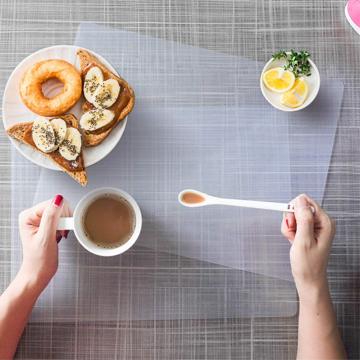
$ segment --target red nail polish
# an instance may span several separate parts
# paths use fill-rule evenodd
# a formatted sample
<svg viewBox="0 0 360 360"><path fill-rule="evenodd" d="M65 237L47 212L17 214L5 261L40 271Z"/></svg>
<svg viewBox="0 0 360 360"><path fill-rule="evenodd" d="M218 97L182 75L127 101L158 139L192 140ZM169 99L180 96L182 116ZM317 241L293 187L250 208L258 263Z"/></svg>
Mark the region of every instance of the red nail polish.
<svg viewBox="0 0 360 360"><path fill-rule="evenodd" d="M57 243L59 243L61 241L62 237L61 235L57 235L56 238Z"/></svg>
<svg viewBox="0 0 360 360"><path fill-rule="evenodd" d="M57 195L56 195L53 201L54 205L58 207L60 206L63 200L63 196L59 194Z"/></svg>
<svg viewBox="0 0 360 360"><path fill-rule="evenodd" d="M285 219L286 224L289 229L289 224L288 219Z"/></svg>
<svg viewBox="0 0 360 360"><path fill-rule="evenodd" d="M64 237L67 238L69 233L69 230L65 230L64 233Z"/></svg>

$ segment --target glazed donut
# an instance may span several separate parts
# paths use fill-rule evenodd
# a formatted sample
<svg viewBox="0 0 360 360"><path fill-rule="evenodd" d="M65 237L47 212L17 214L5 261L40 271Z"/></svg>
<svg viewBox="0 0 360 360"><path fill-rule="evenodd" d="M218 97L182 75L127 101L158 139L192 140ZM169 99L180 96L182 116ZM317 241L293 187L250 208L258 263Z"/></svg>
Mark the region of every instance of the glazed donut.
<svg viewBox="0 0 360 360"><path fill-rule="evenodd" d="M82 92L82 82L80 74L73 65L63 60L53 59L38 62L31 66L25 73L20 83L20 95L23 102L30 110L39 115L44 116L51 116L62 115L72 107L80 99ZM58 79L63 85L63 90L58 94L51 98L47 98L42 91L42 84L52 78Z"/></svg>

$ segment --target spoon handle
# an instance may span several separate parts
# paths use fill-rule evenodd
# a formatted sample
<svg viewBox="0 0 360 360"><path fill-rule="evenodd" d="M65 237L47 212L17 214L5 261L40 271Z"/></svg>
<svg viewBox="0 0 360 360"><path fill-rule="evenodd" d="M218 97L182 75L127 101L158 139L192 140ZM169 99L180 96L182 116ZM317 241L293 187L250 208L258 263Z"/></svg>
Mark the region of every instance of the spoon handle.
<svg viewBox="0 0 360 360"><path fill-rule="evenodd" d="M285 212L294 212L294 208L292 204L272 202L255 201L249 200L228 199L218 198L213 198L212 201L213 204L225 205L259 209L270 210Z"/></svg>

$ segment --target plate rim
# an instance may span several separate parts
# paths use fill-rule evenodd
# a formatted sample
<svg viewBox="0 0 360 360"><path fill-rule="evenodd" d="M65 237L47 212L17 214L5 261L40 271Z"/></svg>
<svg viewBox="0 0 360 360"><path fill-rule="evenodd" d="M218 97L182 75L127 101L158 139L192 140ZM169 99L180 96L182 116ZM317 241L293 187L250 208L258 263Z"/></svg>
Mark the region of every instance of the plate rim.
<svg viewBox="0 0 360 360"><path fill-rule="evenodd" d="M87 51L93 55L99 58L99 60L109 67L112 72L119 76L118 72L116 70L110 62L101 55L92 50L82 46L63 44L41 48L31 53L25 57L15 66L7 80L4 90L2 100L2 121L4 128L6 134L11 143L16 149L19 153L34 164L43 168L55 171L61 171L63 170L50 160L52 167L48 166L45 162L40 163L33 159L30 154L29 154L20 147L21 143L17 141L8 135L6 130L10 125L6 123L5 108L5 101L6 95L9 90L10 83L13 76L17 69L21 67L28 58L42 52L51 50L59 48L68 48L73 49L75 53L79 49L83 49ZM108 149L104 154L99 157L91 162L87 163L85 167L88 168L93 165L99 162L111 153L118 144L124 133L127 124L127 120L128 116L126 116L119 125L122 125L119 129L118 139L114 142L113 146ZM39 116L38 114L34 113L29 109L27 110L35 116ZM47 159L44 155L43 159ZM86 148L82 149L85 150Z"/></svg>

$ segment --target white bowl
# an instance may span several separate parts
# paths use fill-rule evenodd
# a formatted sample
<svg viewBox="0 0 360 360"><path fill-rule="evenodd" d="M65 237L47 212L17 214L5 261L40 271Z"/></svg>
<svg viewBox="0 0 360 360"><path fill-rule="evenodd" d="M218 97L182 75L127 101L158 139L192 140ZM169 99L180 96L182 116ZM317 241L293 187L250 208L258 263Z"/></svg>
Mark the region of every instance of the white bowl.
<svg viewBox="0 0 360 360"><path fill-rule="evenodd" d="M310 58L309 60L311 67L311 76L305 76L304 78L308 84L309 88L309 92L307 97L304 103L300 106L296 108L292 108L284 106L280 101L281 94L272 91L267 88L263 81L263 74L268 70L277 67L282 67L286 64L286 59L282 59L278 60L270 59L263 68L260 79L260 85L261 91L266 100L275 108L283 111L290 112L298 111L303 109L310 105L314 100L319 92L320 86L320 75L318 69L313 61Z"/></svg>

